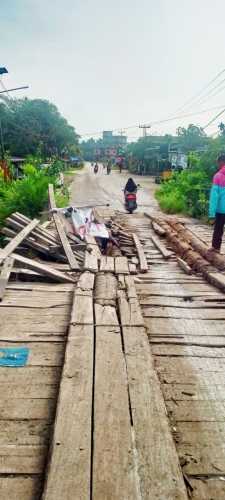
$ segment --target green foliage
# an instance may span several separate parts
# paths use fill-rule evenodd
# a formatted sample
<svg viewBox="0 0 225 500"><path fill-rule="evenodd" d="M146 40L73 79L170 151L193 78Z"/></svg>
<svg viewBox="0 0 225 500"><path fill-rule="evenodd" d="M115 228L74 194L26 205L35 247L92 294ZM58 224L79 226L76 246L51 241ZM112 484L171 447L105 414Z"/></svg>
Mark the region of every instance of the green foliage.
<svg viewBox="0 0 225 500"><path fill-rule="evenodd" d="M212 178L216 170L216 159L218 155L218 149L222 145L218 142L214 144L212 149L200 158L192 155L190 159L191 167L179 173L174 173L171 179L164 183L156 193L156 198L158 199L161 209L169 213L177 213L182 212L198 218L207 216L208 208L208 201Z"/></svg>
<svg viewBox="0 0 225 500"><path fill-rule="evenodd" d="M3 134L3 138L5 150L9 150L12 155L23 156L32 155L37 153L44 158L54 155L58 155L71 148L78 147L78 136L73 127L69 125L65 118L62 117L55 105L46 100L38 99L31 100L26 98L24 99L17 99L10 102L10 106L1 103L0 108L1 122Z"/></svg>
<svg viewBox="0 0 225 500"><path fill-rule="evenodd" d="M63 208L69 205L69 192L67 187L65 185L62 190L60 192L56 192L55 194L56 206L59 208Z"/></svg>
<svg viewBox="0 0 225 500"><path fill-rule="evenodd" d="M48 175L52 176L56 176L60 174L59 173L64 171L66 167L65 168L65 163L63 161L56 159L48 166L47 171Z"/></svg>
<svg viewBox="0 0 225 500"><path fill-rule="evenodd" d="M52 177L47 176L44 172L35 170L35 168L32 169L29 167L25 176L22 180L14 181L5 183L3 182L0 183L0 223L2 223L7 216L16 211L18 211L32 218L36 216L43 208L46 204L48 199L48 184L54 180Z"/></svg>

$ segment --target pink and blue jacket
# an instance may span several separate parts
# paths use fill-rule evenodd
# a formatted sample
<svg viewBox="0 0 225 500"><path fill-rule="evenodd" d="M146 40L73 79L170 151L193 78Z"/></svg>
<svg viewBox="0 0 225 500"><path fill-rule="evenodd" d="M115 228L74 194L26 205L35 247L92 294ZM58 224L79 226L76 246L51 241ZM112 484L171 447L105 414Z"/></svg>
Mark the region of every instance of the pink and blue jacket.
<svg viewBox="0 0 225 500"><path fill-rule="evenodd" d="M214 218L217 212L218 213L225 214L225 165L223 165L218 172L214 175L213 180L213 184L211 189L209 205L209 216L210 218Z"/></svg>

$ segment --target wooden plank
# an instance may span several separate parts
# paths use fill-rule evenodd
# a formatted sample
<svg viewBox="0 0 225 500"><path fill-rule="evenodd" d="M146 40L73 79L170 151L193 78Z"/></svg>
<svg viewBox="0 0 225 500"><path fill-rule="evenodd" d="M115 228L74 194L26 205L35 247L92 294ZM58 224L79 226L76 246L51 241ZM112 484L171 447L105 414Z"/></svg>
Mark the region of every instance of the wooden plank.
<svg viewBox="0 0 225 500"><path fill-rule="evenodd" d="M172 307L145 307L143 310L144 317L161 317L170 318L185 319L218 320L225 320L225 309L220 308L218 309L209 308L203 309L174 308Z"/></svg>
<svg viewBox="0 0 225 500"><path fill-rule="evenodd" d="M169 259L173 254L173 252L169 251L165 246L160 240L158 237L151 235L150 234L151 239L153 242L155 246L160 252L165 259Z"/></svg>
<svg viewBox="0 0 225 500"><path fill-rule="evenodd" d="M104 306L108 305L115 306L116 306L117 293L117 289L118 283L115 275L111 273L106 272L108 273L103 272L105 273L98 273L96 277L95 284L95 290L94 294L95 302Z"/></svg>
<svg viewBox="0 0 225 500"><path fill-rule="evenodd" d="M20 477L10 475L12 476L5 476L0 477L0 497L2 500L6 499L15 500L33 500L40 497L41 493L42 482L39 476L25 477Z"/></svg>
<svg viewBox="0 0 225 500"><path fill-rule="evenodd" d="M58 234L65 254L69 263L71 270L79 270L80 268L72 249L70 243L68 239L62 222L61 217L59 213L53 213L53 219L55 223Z"/></svg>
<svg viewBox="0 0 225 500"><path fill-rule="evenodd" d="M76 324L87 325L92 325L93 323L93 300L92 295L88 294L89 295L78 295L75 290L74 304L71 316L71 324L76 325Z"/></svg>
<svg viewBox="0 0 225 500"><path fill-rule="evenodd" d="M0 474L39 474L43 472L44 465L45 461L45 457L47 449L46 446L32 445L34 446L19 446L14 444L8 446L0 445L0 453L1 459L0 470Z"/></svg>
<svg viewBox="0 0 225 500"><path fill-rule="evenodd" d="M52 268L48 265L39 262L22 256L16 253L12 253L12 257L13 257L15 261L41 274L45 275L49 277L55 281L64 282L68 282L73 283L74 279L71 277L59 271L57 271Z"/></svg>
<svg viewBox="0 0 225 500"><path fill-rule="evenodd" d="M65 361L61 380L53 440L50 459L43 496L43 500L55 500L60 499L70 500L76 491L76 498L90 498L90 490L92 431L92 408L94 341L93 316L92 311L92 324L88 325L87 320L80 311L79 304L76 300L84 299L93 300L89 295L77 297L75 293L70 327L66 349ZM83 317L86 324L75 326L71 325L80 323ZM84 312L87 307L84 303Z"/></svg>
<svg viewBox="0 0 225 500"><path fill-rule="evenodd" d="M145 256L143 247L137 235L133 233L132 235L138 255L140 268L140 272L147 272L148 270L148 266L147 261Z"/></svg>
<svg viewBox="0 0 225 500"><path fill-rule="evenodd" d="M137 298L127 298L126 294L124 290L119 290L118 293L118 303L119 307L121 324L124 326L144 326L144 322L140 307L139 302Z"/></svg>
<svg viewBox="0 0 225 500"><path fill-rule="evenodd" d="M5 260L2 267L0 275L0 302L2 301L4 296L12 268L13 268L14 260L11 256L8 256Z"/></svg>
<svg viewBox="0 0 225 500"><path fill-rule="evenodd" d="M49 202L50 207L52 210L56 208L55 198L54 193L54 188L52 184L49 184L48 188Z"/></svg>
<svg viewBox="0 0 225 500"><path fill-rule="evenodd" d="M92 253L90 253L87 249L85 252L85 259L84 266L85 270L87 270L96 273L98 270L98 257Z"/></svg>
<svg viewBox="0 0 225 500"><path fill-rule="evenodd" d="M163 345L153 346L152 349L153 354L159 356L173 356L182 357L180 356L188 357L213 358L225 358L225 348L217 347L219 348L213 347L195 346L173 345ZM225 342L225 336L224 339Z"/></svg>
<svg viewBox="0 0 225 500"><path fill-rule="evenodd" d="M32 231L37 225L40 221L36 219L34 219L23 229L5 246L3 250L0 251L0 263L14 251L20 244Z"/></svg>
<svg viewBox="0 0 225 500"><path fill-rule="evenodd" d="M95 379L94 402L94 420L95 424L94 431L93 470L93 483L92 488L93 496L93 500L107 499L127 499L132 500L137 499L137 494L135 482L135 468L134 457L132 451L132 439L127 386L126 369L121 340L120 332L119 328L97 327L96 332L96 358Z"/></svg>
<svg viewBox="0 0 225 500"><path fill-rule="evenodd" d="M134 428L138 460L138 470L140 478L140 484L141 498L180 499L188 499L176 451L170 430L159 382L155 372L146 333L144 328L131 327L123 327L122 331L123 333L124 345L127 368L130 400L133 424Z"/></svg>
<svg viewBox="0 0 225 500"><path fill-rule="evenodd" d="M161 235L159 236L164 236L166 235L166 231L158 224L156 222L152 221L152 227L156 234Z"/></svg>
<svg viewBox="0 0 225 500"><path fill-rule="evenodd" d="M116 257L115 260L115 270L116 274L129 274L129 270L127 257Z"/></svg>
<svg viewBox="0 0 225 500"><path fill-rule="evenodd" d="M107 272L112 272L113 274L115 266L114 265L114 258L112 257L105 256L101 256L100 263L100 271Z"/></svg>
<svg viewBox="0 0 225 500"><path fill-rule="evenodd" d="M196 380L196 384L191 385L187 384L179 384L181 383L173 384L162 384L162 387L164 398L167 401L171 400L182 401L192 400L203 401L225 401L225 384L209 385L203 381L197 382Z"/></svg>
<svg viewBox="0 0 225 500"><path fill-rule="evenodd" d="M118 326L118 320L116 310L116 308L112 306L106 305L108 306L104 306L97 303L95 303L95 321L96 325L101 326Z"/></svg>
<svg viewBox="0 0 225 500"><path fill-rule="evenodd" d="M136 264L135 264L131 262L129 262L129 270L130 274L135 275L137 274L137 269Z"/></svg>

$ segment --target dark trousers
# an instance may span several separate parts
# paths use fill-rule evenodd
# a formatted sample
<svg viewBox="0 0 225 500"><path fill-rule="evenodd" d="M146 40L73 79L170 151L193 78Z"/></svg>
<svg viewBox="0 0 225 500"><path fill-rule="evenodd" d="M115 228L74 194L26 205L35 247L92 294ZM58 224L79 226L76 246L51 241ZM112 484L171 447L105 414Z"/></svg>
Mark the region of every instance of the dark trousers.
<svg viewBox="0 0 225 500"><path fill-rule="evenodd" d="M216 216L214 228L212 243L212 247L217 250L220 250L221 246L225 223L225 214L220 213L216 213Z"/></svg>

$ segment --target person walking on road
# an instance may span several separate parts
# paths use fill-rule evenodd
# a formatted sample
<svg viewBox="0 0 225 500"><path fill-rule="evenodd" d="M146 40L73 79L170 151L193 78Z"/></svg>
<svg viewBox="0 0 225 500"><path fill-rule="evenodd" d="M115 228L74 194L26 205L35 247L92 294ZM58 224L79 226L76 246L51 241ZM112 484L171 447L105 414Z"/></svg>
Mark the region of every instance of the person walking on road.
<svg viewBox="0 0 225 500"><path fill-rule="evenodd" d="M209 210L209 217L213 225L214 223L214 229L212 241L212 246L210 250L220 254L220 252L225 223L225 154L221 154L217 159L219 169L217 173L213 176L213 182L210 195Z"/></svg>

